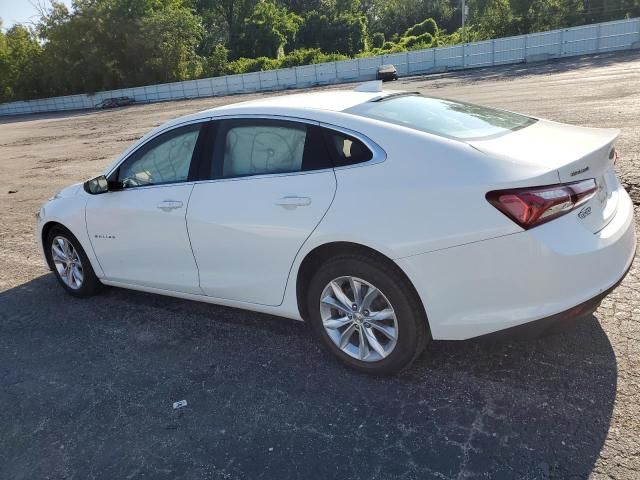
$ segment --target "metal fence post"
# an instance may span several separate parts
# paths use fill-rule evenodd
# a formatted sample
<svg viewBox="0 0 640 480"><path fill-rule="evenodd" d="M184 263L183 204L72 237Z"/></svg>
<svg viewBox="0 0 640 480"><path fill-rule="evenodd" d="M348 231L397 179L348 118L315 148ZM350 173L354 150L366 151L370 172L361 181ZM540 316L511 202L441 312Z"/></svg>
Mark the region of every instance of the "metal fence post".
<svg viewBox="0 0 640 480"><path fill-rule="evenodd" d="M491 43L492 49L491 65L495 65L495 39L492 39Z"/></svg>

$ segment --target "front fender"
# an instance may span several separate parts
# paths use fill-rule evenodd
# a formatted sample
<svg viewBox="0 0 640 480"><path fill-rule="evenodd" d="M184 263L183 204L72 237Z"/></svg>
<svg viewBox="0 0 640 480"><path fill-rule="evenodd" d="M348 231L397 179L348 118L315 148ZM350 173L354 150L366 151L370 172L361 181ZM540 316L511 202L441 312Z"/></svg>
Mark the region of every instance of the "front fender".
<svg viewBox="0 0 640 480"><path fill-rule="evenodd" d="M78 189L75 194L70 196L62 195L57 195L43 205L37 215L36 232L36 237L39 247L41 255L49 268L50 268L46 259L43 234L52 224L57 223L68 229L77 239L85 252L97 277L104 278L104 273L96 256L87 232L85 214L86 205L90 196L81 189Z"/></svg>

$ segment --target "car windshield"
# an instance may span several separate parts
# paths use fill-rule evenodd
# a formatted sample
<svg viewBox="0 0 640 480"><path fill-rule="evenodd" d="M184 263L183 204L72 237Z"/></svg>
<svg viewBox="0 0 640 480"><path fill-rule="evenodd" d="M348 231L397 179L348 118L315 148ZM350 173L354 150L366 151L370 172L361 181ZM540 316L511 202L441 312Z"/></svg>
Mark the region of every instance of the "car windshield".
<svg viewBox="0 0 640 480"><path fill-rule="evenodd" d="M459 140L466 140L479 139L502 135L529 126L537 121L532 118L505 111L454 101L425 97L415 94L408 94L389 97L376 101L360 104L347 110L345 112L387 122L442 136Z"/></svg>

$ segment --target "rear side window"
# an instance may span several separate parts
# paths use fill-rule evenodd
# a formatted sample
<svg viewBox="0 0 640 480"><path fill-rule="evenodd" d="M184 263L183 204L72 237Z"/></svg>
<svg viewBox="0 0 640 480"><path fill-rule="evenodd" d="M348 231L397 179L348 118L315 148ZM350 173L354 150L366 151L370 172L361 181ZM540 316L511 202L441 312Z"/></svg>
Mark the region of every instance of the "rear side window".
<svg viewBox="0 0 640 480"><path fill-rule="evenodd" d="M272 173L296 172L302 170L302 164L306 131L305 126L251 125L240 125L229 128L226 133L223 166L223 177L231 177Z"/></svg>
<svg viewBox="0 0 640 480"><path fill-rule="evenodd" d="M265 119L240 119L221 122L215 143L211 178L228 178L270 174L289 173L330 168L332 164L318 127L297 122Z"/></svg>
<svg viewBox="0 0 640 480"><path fill-rule="evenodd" d="M461 140L479 139L502 135L529 126L537 120L518 114L471 104L415 95L400 95L361 104L346 110L346 112L391 123L396 124L450 138Z"/></svg>
<svg viewBox="0 0 640 480"><path fill-rule="evenodd" d="M355 138L339 132L325 129L325 141L330 151L335 167L351 165L366 162L372 159L373 154L363 142Z"/></svg>

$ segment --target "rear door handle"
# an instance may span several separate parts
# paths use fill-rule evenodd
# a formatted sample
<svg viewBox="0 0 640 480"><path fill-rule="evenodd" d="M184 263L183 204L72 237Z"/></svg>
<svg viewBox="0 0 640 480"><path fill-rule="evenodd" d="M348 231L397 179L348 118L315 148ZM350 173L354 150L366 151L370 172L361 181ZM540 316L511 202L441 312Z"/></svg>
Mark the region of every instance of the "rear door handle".
<svg viewBox="0 0 640 480"><path fill-rule="evenodd" d="M310 205L312 201L310 197L290 196L286 196L279 199L276 203L276 205L281 206L286 209L294 209L298 207L306 206Z"/></svg>
<svg viewBox="0 0 640 480"><path fill-rule="evenodd" d="M176 209L182 208L183 204L183 201L166 200L161 202L156 207L166 212L169 212Z"/></svg>

